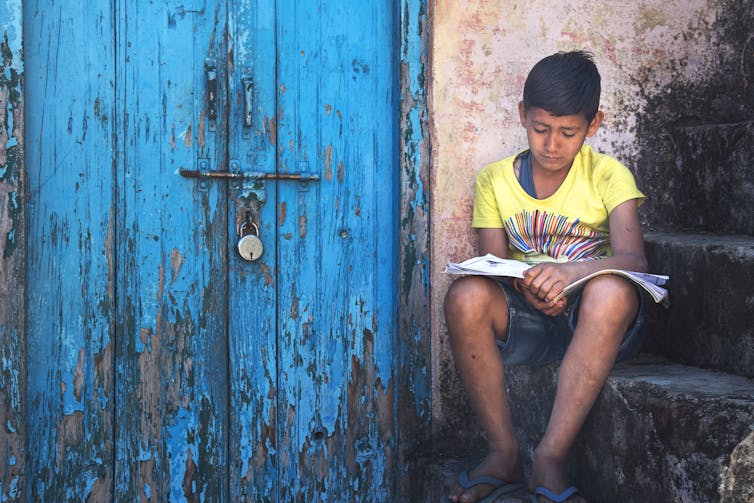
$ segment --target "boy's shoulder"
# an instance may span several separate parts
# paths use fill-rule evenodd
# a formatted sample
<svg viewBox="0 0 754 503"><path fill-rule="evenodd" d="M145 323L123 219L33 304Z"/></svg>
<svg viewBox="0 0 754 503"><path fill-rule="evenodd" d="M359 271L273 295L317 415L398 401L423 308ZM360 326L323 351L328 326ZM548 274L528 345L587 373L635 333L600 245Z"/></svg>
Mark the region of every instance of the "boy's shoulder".
<svg viewBox="0 0 754 503"><path fill-rule="evenodd" d="M590 177L595 178L611 178L618 177L619 179L628 178L633 180L634 176L632 172L623 162L609 154L603 153L593 150L591 146L584 145L577 157L582 168L582 170L588 172Z"/></svg>
<svg viewBox="0 0 754 503"><path fill-rule="evenodd" d="M580 179L585 180L596 187L602 199L609 211L622 202L628 199L637 199L640 205L644 200L644 194L638 189L634 175L622 162L610 155L597 152L590 147L585 145L577 157L581 157L579 170L581 174L577 175Z"/></svg>
<svg viewBox="0 0 754 503"><path fill-rule="evenodd" d="M577 155L577 160L583 164L584 166L592 169L601 168L609 168L612 166L616 166L625 167L618 159L608 154L596 151L590 145L583 145L580 151Z"/></svg>

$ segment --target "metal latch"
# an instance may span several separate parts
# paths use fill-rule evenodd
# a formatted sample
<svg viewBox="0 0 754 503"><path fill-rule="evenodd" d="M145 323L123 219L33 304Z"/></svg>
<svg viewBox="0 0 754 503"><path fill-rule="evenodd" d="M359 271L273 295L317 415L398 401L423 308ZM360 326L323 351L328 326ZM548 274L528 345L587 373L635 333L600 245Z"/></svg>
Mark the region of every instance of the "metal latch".
<svg viewBox="0 0 754 503"><path fill-rule="evenodd" d="M257 172L247 172L241 171L237 172L219 171L208 171L179 169L179 174L184 177L188 178L209 179L253 180L259 179L270 180L286 180L309 181L315 181L320 179L320 175L312 173L279 173Z"/></svg>
<svg viewBox="0 0 754 503"><path fill-rule="evenodd" d="M232 171L209 171L209 160L203 158L199 163L199 167L204 169L195 170L179 169L179 174L184 177L198 179L200 190L207 190L209 180L227 180L231 182L230 186L231 190L242 190L256 194L260 202L265 199L265 180L281 181L288 180L299 182L299 190L307 192L309 182L321 180L319 174L309 172L305 169L292 173L275 173L240 170L240 162L236 160L231 160L230 165ZM306 167L308 163L300 162L300 167Z"/></svg>

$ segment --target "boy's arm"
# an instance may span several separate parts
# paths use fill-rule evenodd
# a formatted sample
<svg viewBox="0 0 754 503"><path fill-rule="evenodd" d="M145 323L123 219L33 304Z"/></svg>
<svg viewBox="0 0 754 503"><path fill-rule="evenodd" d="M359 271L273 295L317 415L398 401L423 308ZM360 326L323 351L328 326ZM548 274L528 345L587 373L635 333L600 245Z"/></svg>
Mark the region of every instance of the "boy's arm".
<svg viewBox="0 0 754 503"><path fill-rule="evenodd" d="M478 236L478 251L480 256L490 253L500 258L507 258L507 238L503 228L477 228Z"/></svg>
<svg viewBox="0 0 754 503"><path fill-rule="evenodd" d="M613 255L602 259L558 264L540 264L526 271L523 283L532 294L543 301L548 302L555 298L567 285L594 272L605 269L621 269L642 272L646 272L647 266L644 250L644 244L638 212L638 207L635 198L624 202L615 207L609 216L610 238Z"/></svg>
<svg viewBox="0 0 754 503"><path fill-rule="evenodd" d="M637 201L633 199L624 202L613 209L609 216L610 238L613 256L602 260L608 260L611 263L604 263L600 260L601 269L609 268L629 270L639 272L646 272L648 267L645 253L643 236L638 211Z"/></svg>

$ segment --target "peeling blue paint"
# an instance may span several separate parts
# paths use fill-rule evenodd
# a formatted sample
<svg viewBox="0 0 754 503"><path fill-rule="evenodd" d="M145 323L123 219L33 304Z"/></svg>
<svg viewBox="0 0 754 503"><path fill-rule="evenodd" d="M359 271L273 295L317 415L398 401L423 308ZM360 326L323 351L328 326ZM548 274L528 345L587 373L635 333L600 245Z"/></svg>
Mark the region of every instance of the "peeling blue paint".
<svg viewBox="0 0 754 503"><path fill-rule="evenodd" d="M144 446L140 446L138 457L137 459L142 462L147 462L153 459L153 453L149 450L144 448Z"/></svg>
<svg viewBox="0 0 754 503"><path fill-rule="evenodd" d="M24 250L25 212L22 204L25 185L25 166L22 147L23 131L23 64L21 18L21 0L0 0L0 202L0 226L3 230L0 238L2 267L0 273L2 284L12 286L1 299L0 312L0 415L5 422L0 433L0 457L4 457L5 463L0 465L0 501L24 501L28 499L23 492L24 477L26 470L26 427L24 419L24 402L26 375L25 369L24 322Z"/></svg>
<svg viewBox="0 0 754 503"><path fill-rule="evenodd" d="M23 61L21 57L22 51L22 0L6 0L0 3L0 21L0 34L3 34L7 41L10 52L18 57L14 58L13 67L19 74L23 74Z"/></svg>
<svg viewBox="0 0 754 503"><path fill-rule="evenodd" d="M14 123L13 116L14 108L13 103L9 101L6 107L6 130L13 134L14 131ZM16 146L18 143L16 138L11 134L9 136L5 146L9 149ZM6 78L9 82L12 79L11 68L7 67L5 70ZM1 179L4 175L4 169L0 174Z"/></svg>
<svg viewBox="0 0 754 503"><path fill-rule="evenodd" d="M81 476L85 481L85 494L91 494L94 486L98 479L97 472L87 471L83 473L82 472Z"/></svg>
<svg viewBox="0 0 754 503"><path fill-rule="evenodd" d="M8 490L7 495L10 500L15 500L21 496L21 490L20 486L21 478L20 476L15 476L11 481ZM0 490L0 494L3 494L5 497L5 493Z"/></svg>
<svg viewBox="0 0 754 503"><path fill-rule="evenodd" d="M398 149L408 149L413 164L411 210L424 211L427 199L420 173L423 116L418 108L398 118L398 60L416 68L417 48L399 54L394 33L396 17L387 1L378 5L322 2L317 13L292 1L275 17L261 12L258 21L272 32L291 29L290 17L319 22L321 53L310 52L307 29L270 46L249 39L251 50L228 51L228 36L263 37L251 24L236 27L233 15L209 3L207 12L182 11L153 2L118 2L114 13L65 1L46 11L48 17L29 15L29 73L33 76L31 116L38 121L29 131L40 148L31 155L30 239L44 239L53 256L32 249L28 301L41 317L30 322L30 348L50 358L31 365L33 408L26 417L40 436L29 440L34 452L26 487L32 500L80 499L102 489L97 473L115 460L115 487L105 488L118 499L216 497L230 490L230 499L310 495L327 500L356 493L374 501L393 500L397 474L398 396L407 383L397 384L398 208L394 191L401 167L395 164ZM191 167L199 150L222 171L225 152L238 150L244 169L257 165L269 172L304 163L313 170L323 169L325 145L331 145L337 177L303 187L294 183L268 184L267 201L257 217L268 251L257 264L242 263L233 253L236 190L225 184L196 185L174 174L177 166ZM279 62L281 80L291 79L288 89L254 87L255 126L231 139L210 134L204 121L201 59L210 54L234 71L252 67L264 79L277 49L291 56ZM102 36L102 46L91 44L71 64L81 77L97 84L79 96L66 86L47 87L45 33L63 37L59 48L77 47L77 26L93 22L105 35L118 25L122 38ZM360 88L390 88L373 111L354 98ZM326 62L337 70L342 58L349 78L338 81L313 62ZM411 73L412 100L423 100L423 71ZM296 90L294 79L302 69L312 72L311 89ZM153 46L152 29L186 42ZM234 104L220 103L219 112L229 123L238 123ZM399 119L410 127L410 141L404 145L395 134ZM423 16L423 2L404 2L409 16ZM184 145L168 148L173 122ZM240 14L251 3L241 0L237 15L250 23L255 13ZM98 59L123 68L97 67L102 75L89 74ZM80 416L85 433L65 431ZM118 425L114 445L109 443L108 422ZM62 301L56 309L45 305L50 292ZM329 33L337 33L347 44L330 46ZM237 73L225 82L232 97ZM358 79L352 79L352 61L358 61ZM288 220L282 217L280 202L287 202ZM276 244L275 236L288 234L291 240ZM332 100L330 116L320 97ZM104 351L115 333L113 354ZM344 23L349 17L374 24ZM184 55L200 54L197 65ZM59 453L67 466L54 465ZM343 122L354 129L344 137ZM228 17L234 27L222 33ZM109 47L128 39L133 45ZM364 38L364 26L375 32Z"/></svg>
<svg viewBox="0 0 754 503"><path fill-rule="evenodd" d="M63 410L62 412L65 417L73 414L77 411L84 411L84 407L83 403L75 398L74 393L74 388L73 377L69 375L64 377L62 380L62 385L65 389L62 400L63 400Z"/></svg>
<svg viewBox="0 0 754 503"><path fill-rule="evenodd" d="M2 356L0 368L5 371L0 372L0 388L5 390L4 395L10 402L11 410L20 410L21 403L19 374L19 370L14 361L13 356L8 353L10 348L4 344L1 349L2 351ZM10 419L8 419L7 428L10 433L15 433L16 431L12 424Z"/></svg>
<svg viewBox="0 0 754 503"><path fill-rule="evenodd" d="M400 304L399 383L409 383L400 387L401 392L396 413L400 426L397 443L401 459L401 495L410 500L424 498L425 490L422 480L418 480L412 475L420 470L411 454L422 449L422 445L430 439L432 428L431 349L429 250L429 179L430 153L426 85L426 73L428 38L427 31L428 23L426 0L411 1L405 0L401 3L401 73L402 93L401 120L401 203L402 207L400 261Z"/></svg>
<svg viewBox="0 0 754 503"><path fill-rule="evenodd" d="M170 474L183 474L187 469L187 461L189 457L189 451L194 464L198 461L197 451L194 438L197 433L194 414L191 410L181 407L172 417L172 424L168 426L165 437ZM170 487L170 501L182 501L186 498L182 485L173 483ZM195 482L192 478L192 494L196 493Z"/></svg>

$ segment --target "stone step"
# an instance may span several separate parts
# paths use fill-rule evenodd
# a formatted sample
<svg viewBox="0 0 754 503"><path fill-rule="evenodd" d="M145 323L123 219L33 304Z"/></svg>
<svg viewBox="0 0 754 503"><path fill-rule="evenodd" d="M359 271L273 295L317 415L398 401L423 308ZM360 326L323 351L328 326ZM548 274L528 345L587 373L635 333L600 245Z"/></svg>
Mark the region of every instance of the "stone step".
<svg viewBox="0 0 754 503"><path fill-rule="evenodd" d="M678 362L694 366L717 369L754 378L754 237L704 234L669 233L652 232L645 235L646 250L650 271L669 275L670 308L666 310L656 305L651 311L646 350Z"/></svg>
<svg viewBox="0 0 754 503"><path fill-rule="evenodd" d="M616 366L587 419L571 452L569 475L590 503L635 502L671 502L682 503L745 502L754 501L754 381L748 378L661 361L654 357L642 356L634 360ZM529 476L531 455L546 426L555 392L557 365L543 367L512 367L507 370L507 387L524 463L525 475ZM420 501L433 502L446 501L445 480L463 469L474 466L475 460L450 456L431 459L425 466L425 497ZM525 492L491 500L497 503L526 501Z"/></svg>

